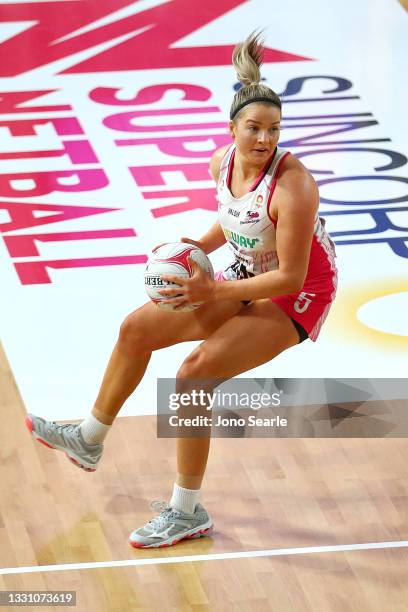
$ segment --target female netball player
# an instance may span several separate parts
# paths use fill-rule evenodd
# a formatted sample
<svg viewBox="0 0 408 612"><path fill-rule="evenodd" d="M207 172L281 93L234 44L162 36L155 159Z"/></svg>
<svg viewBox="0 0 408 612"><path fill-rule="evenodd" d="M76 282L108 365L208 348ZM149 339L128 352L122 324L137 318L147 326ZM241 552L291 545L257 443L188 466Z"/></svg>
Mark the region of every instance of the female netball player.
<svg viewBox="0 0 408 612"><path fill-rule="evenodd" d="M193 277L184 281L172 276L162 277L180 283L182 288L162 290L163 296L178 306L203 301L204 305L193 311L172 312L160 309L150 302L133 312L124 320L91 414L79 425L59 425L31 415L27 416L27 425L36 439L55 449L64 450L70 459L85 470L94 471L102 455L104 439L121 407L142 379L153 351L185 341L204 340L181 364L177 377L182 381L213 378L227 379L268 362L283 351L309 338L315 342L335 295L336 277L333 245L317 213L319 201L317 186L309 172L294 156L278 147L281 116L281 100L270 88L260 83L260 70L263 48L258 35L253 35L234 49L233 63L242 87L234 96L231 107L229 127L234 144L216 151L211 161L210 168L217 186L219 207L217 222L197 241L187 238L182 240L198 245L209 254L227 241L232 247L234 260L214 281L195 264ZM172 545L185 538L197 537L211 530L212 520L198 501L209 449L209 437L199 438L178 438L177 443L178 472L169 503L160 505L161 512L145 525L130 534L130 543L135 547L155 547Z"/></svg>

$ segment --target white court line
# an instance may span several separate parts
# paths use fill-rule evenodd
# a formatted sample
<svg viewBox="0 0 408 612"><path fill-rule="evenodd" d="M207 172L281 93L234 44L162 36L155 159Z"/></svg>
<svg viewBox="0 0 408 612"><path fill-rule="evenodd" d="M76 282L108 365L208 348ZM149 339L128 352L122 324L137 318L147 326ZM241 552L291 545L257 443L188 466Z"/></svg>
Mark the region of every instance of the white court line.
<svg viewBox="0 0 408 612"><path fill-rule="evenodd" d="M5 568L0 568L0 575L31 573L37 573L57 571L66 571L86 569L141 566L216 560L222 560L248 558L280 556L303 554L308 554L330 552L340 552L360 550L365 550L408 547L408 541L393 541L385 542L308 547L281 549L261 550L225 553L195 555L176 557L154 558L135 559L101 562L76 563L56 565L40 566Z"/></svg>

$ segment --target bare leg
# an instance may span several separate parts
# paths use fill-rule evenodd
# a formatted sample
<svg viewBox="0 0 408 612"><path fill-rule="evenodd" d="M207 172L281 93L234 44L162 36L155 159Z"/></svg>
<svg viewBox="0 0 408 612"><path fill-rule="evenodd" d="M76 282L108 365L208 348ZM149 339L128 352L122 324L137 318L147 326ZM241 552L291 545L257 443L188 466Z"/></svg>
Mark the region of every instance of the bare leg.
<svg viewBox="0 0 408 612"><path fill-rule="evenodd" d="M115 346L104 375L100 390L91 413L101 422L107 425L111 425L123 404L135 389L143 377L151 356L152 351L181 342L206 338L227 320L242 308L241 303L226 301L216 305L212 304L206 305L195 311L176 313L161 310L151 303L146 304L129 315L122 324L118 340Z"/></svg>
<svg viewBox="0 0 408 612"><path fill-rule="evenodd" d="M267 362L286 349L297 344L299 340L298 334L289 317L270 300L258 300L228 320L213 333L211 337L194 350L181 367L178 375L180 379L203 379L218 378L227 379ZM203 480L209 452L210 438L177 438L177 459L178 465L177 484L187 489L199 489ZM245 351L241 350L245 345Z"/></svg>
<svg viewBox="0 0 408 612"><path fill-rule="evenodd" d="M126 400L133 392L143 377L151 356L149 352L136 355L131 355L126 353L122 342L118 341L109 360L98 395L92 410L92 414L101 422L107 425L111 425Z"/></svg>
<svg viewBox="0 0 408 612"><path fill-rule="evenodd" d="M176 479L176 483L180 486L189 489L199 490L201 487L208 459L210 444L210 437L206 438L181 438L177 439L177 461L178 471Z"/></svg>
<svg viewBox="0 0 408 612"><path fill-rule="evenodd" d="M109 362L92 412L74 429L70 424L56 427L54 423L32 415L27 416L27 426L36 439L57 450L64 450L70 460L83 469L94 472L103 453L103 442L120 408L139 383L147 367L152 351L183 341L203 339L210 336L222 324L242 309L241 302L226 301L215 304L203 305L198 311L175 313L161 310L151 303L145 305L127 317L121 327L119 337Z"/></svg>

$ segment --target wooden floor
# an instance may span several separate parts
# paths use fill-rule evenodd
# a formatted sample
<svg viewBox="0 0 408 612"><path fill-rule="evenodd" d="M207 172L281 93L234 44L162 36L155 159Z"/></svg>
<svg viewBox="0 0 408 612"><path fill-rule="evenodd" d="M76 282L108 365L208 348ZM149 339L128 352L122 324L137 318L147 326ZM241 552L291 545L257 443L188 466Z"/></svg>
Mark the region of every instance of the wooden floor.
<svg viewBox="0 0 408 612"><path fill-rule="evenodd" d="M168 497L175 469L174 440L157 440L153 417L127 417L119 418L108 438L103 462L96 474L88 474L73 466L63 454L47 449L33 440L23 424L25 412L4 354L0 352L0 417L1 501L0 512L0 568L19 568L72 563L165 558L290 548L408 540L408 441L404 439L214 439L205 485L205 504L215 521L214 537L180 544L172 549L139 551L128 546L127 535L151 517L147 501ZM99 569L85 569L0 575L0 590L77 590L77 611L198 610L357 611L408 611L407 548L213 560Z"/></svg>

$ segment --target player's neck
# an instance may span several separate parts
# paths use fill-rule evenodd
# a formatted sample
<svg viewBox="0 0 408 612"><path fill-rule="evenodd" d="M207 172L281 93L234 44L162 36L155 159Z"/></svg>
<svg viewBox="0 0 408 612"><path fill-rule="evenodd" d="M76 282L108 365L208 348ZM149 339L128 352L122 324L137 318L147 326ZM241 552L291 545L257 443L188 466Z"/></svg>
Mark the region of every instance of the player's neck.
<svg viewBox="0 0 408 612"><path fill-rule="evenodd" d="M265 162L260 163L256 165L252 162L239 155L238 150L235 155L234 164L235 177L242 181L247 182L252 182L258 177L264 166Z"/></svg>

